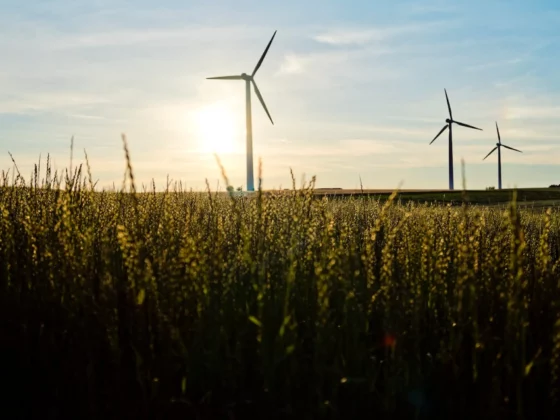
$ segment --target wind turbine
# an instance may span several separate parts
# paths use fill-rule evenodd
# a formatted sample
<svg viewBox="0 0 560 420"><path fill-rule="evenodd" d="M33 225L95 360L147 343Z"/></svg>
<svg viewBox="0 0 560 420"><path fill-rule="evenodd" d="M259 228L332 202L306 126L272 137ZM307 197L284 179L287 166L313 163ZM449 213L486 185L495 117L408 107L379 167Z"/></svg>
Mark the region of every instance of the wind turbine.
<svg viewBox="0 0 560 420"><path fill-rule="evenodd" d="M454 189L453 162L453 158L452 135L452 124L454 123L458 125L482 131L482 129L463 123L453 120L451 108L446 89L444 89L448 108L449 112L449 118L445 120L446 124L435 137L430 143L430 145L449 127L449 189L452 190Z"/></svg>
<svg viewBox="0 0 560 420"><path fill-rule="evenodd" d="M496 147L489 152L483 160L484 160L494 152L494 151L498 150L498 187L501 191L502 187L502 183L501 164L501 147L504 147L508 149L522 153L520 150L511 147L503 144L501 143L501 139L499 130L497 122L496 121L496 126L498 138L498 143L496 143Z"/></svg>
<svg viewBox="0 0 560 420"><path fill-rule="evenodd" d="M254 79L254 77L261 65L272 43L277 31L275 31L264 52L250 75L243 73L240 75L214 77L210 77L206 79L237 80L244 80L246 88L246 143L247 165L247 191L254 191L253 160L252 133L251 97L251 83L254 87L254 89L257 96L272 124L274 124L269 112Z"/></svg>

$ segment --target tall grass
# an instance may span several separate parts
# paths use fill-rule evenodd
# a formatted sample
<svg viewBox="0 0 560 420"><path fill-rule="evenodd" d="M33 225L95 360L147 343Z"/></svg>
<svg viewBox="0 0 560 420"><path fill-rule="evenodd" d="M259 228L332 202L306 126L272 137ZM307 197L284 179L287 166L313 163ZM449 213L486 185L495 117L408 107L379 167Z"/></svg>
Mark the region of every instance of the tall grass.
<svg viewBox="0 0 560 420"><path fill-rule="evenodd" d="M0 193L0 333L5 404L0 409L35 418L246 418L256 414L263 418L429 418L552 418L560 413L560 213L556 209L537 214L517 209L514 201L506 211L466 205L459 207L411 204L356 197L337 201L313 198L313 182L286 193L259 193L247 199L209 191L205 194L184 191L180 186L161 192L136 190L127 150L127 184L119 191L94 192L90 167L83 173L81 165L63 174L53 174L48 161L44 178L38 165L29 181L3 173Z"/></svg>

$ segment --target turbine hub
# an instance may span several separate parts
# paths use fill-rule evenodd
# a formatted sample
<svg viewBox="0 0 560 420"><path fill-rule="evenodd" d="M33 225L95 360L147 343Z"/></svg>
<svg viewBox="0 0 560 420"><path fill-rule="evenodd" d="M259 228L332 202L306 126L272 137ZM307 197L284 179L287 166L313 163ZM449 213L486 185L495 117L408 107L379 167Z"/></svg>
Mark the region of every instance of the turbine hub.
<svg viewBox="0 0 560 420"><path fill-rule="evenodd" d="M449 123L453 122L449 119L444 120L447 122L445 123Z"/></svg>
<svg viewBox="0 0 560 420"><path fill-rule="evenodd" d="M502 146L498 143L496 143L496 146L498 147Z"/></svg>

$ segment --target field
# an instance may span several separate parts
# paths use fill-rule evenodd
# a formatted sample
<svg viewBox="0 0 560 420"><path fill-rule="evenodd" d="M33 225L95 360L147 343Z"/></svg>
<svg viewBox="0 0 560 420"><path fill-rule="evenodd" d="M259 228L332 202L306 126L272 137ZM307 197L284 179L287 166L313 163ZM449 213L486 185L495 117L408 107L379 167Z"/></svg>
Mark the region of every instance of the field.
<svg viewBox="0 0 560 420"><path fill-rule="evenodd" d="M451 418L456 419L555 418L560 412L560 212L554 206L537 213L504 200L502 206L461 205L462 192L453 193L458 205L422 203L409 191L396 196L321 197L310 185L280 193L257 192L249 199L215 193L167 192L92 192L91 176L76 172L60 190L48 169L44 179L39 175L25 183L19 179L0 188L0 342L2 350L3 410L23 418L232 418ZM129 165L129 185L134 186L133 172ZM423 198L441 200L441 192Z"/></svg>
<svg viewBox="0 0 560 420"><path fill-rule="evenodd" d="M555 206L560 206L560 188L531 188L527 189L477 190L456 191L442 190L414 190L406 189L397 191L396 199L404 202L433 203L459 205L464 203L488 206L508 205L512 200L515 191L518 206L537 208ZM363 197L372 197L382 201L387 200L394 191L388 190L374 190L322 189L314 189L314 194L319 197L326 196L332 198Z"/></svg>

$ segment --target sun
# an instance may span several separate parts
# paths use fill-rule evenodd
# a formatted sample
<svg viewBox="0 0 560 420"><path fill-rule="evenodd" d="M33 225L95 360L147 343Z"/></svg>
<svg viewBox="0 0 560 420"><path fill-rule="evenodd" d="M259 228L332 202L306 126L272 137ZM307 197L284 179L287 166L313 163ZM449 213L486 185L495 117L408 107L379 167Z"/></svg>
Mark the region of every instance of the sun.
<svg viewBox="0 0 560 420"><path fill-rule="evenodd" d="M197 136L201 148L206 152L227 153L231 153L235 151L236 147L235 143L237 126L231 109L222 104L213 104L200 108L196 113L195 120Z"/></svg>

